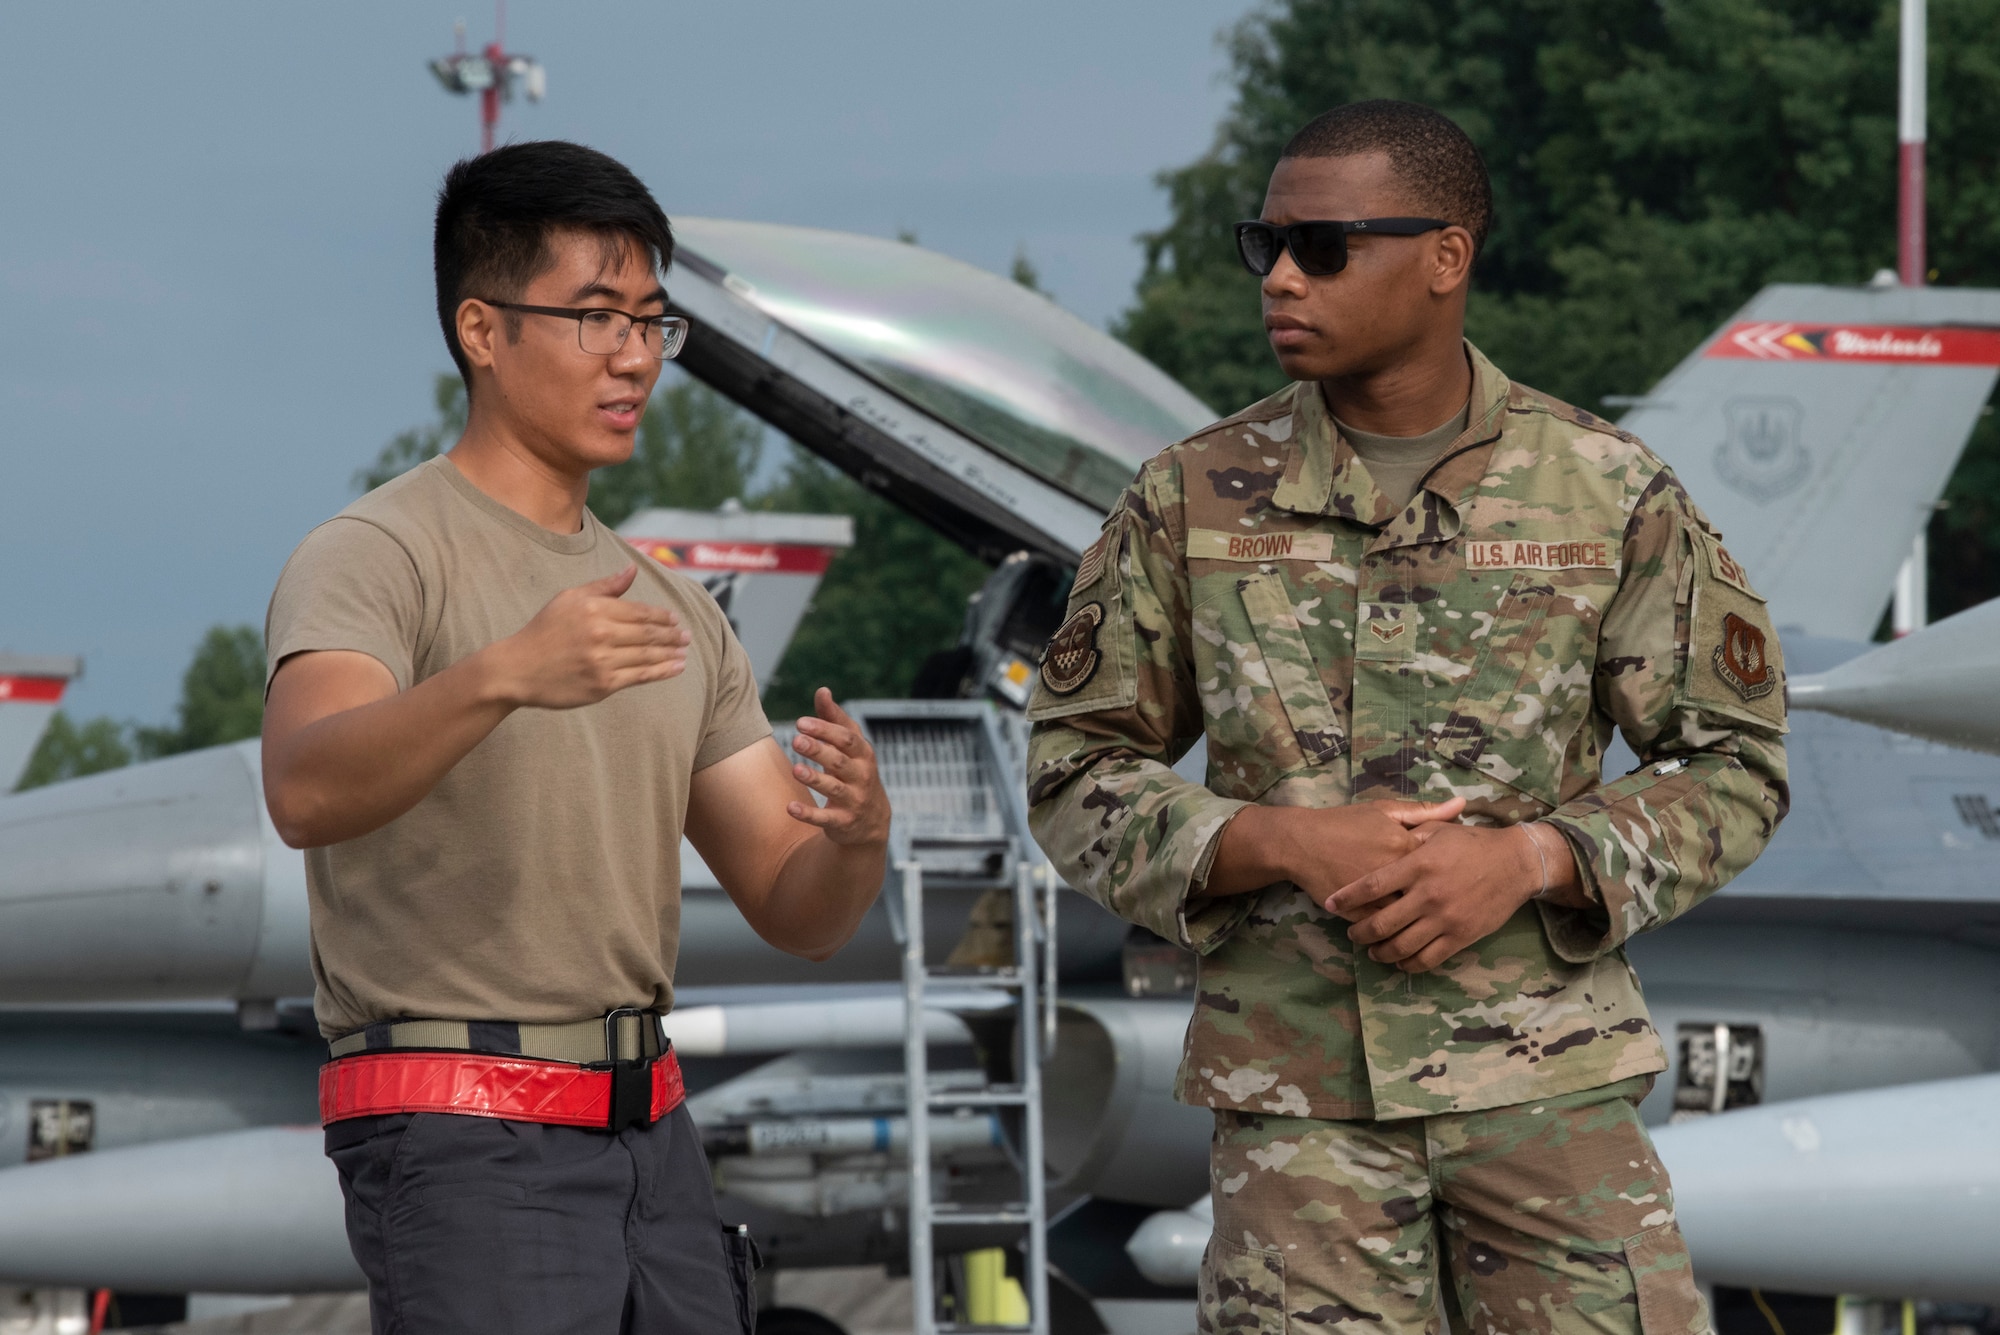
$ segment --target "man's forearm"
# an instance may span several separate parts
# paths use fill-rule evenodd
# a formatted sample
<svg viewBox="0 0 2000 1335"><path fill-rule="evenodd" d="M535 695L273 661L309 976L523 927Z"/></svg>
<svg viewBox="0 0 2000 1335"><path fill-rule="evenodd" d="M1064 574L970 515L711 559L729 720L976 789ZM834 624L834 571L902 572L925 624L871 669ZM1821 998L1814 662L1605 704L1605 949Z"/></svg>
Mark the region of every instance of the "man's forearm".
<svg viewBox="0 0 2000 1335"><path fill-rule="evenodd" d="M1257 891L1278 881L1291 879L1294 845L1290 824L1306 813L1304 809L1250 805L1237 813L1223 830L1205 882L1198 890L1209 896L1229 896Z"/></svg>
<svg viewBox="0 0 2000 1335"><path fill-rule="evenodd" d="M1532 897L1567 908L1588 910L1597 904L1582 876L1575 853L1567 839L1554 829L1537 822L1522 824L1521 830L1534 845L1543 879L1541 891Z"/></svg>
<svg viewBox="0 0 2000 1335"><path fill-rule="evenodd" d="M839 845L816 830L796 844L780 867L763 910L754 917L767 941L783 950L816 961L830 957L851 938L881 888L886 870L886 846L881 844Z"/></svg>
<svg viewBox="0 0 2000 1335"><path fill-rule="evenodd" d="M505 697L489 654L482 651L409 689L336 713L265 744L263 773L267 805L280 836L293 847L318 847L370 833L409 811L516 707Z"/></svg>

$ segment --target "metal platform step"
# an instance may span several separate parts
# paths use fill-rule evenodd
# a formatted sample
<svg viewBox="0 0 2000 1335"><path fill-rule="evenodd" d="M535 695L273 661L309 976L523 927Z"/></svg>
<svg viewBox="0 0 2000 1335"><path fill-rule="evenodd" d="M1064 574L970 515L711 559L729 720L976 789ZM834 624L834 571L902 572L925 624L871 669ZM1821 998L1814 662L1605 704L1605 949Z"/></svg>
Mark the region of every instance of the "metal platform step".
<svg viewBox="0 0 2000 1335"><path fill-rule="evenodd" d="M1041 1073L1054 1034L1055 877L1037 851L1027 828L1024 797L991 707L981 702L952 701L870 706L863 718L896 814L891 832L892 868L884 892L903 955L909 1170L908 1225L914 1335L940 1335L948 1331L1028 1330L1033 1335L1049 1335L1047 1227ZM1023 1288L1030 1317L1026 1326L997 1327L944 1319L940 1311L938 1229L1018 1227L1023 1231ZM953 996L998 991L1010 994L1015 1019L1014 1080L973 1089L937 1089L930 1078L924 1019L927 1007L951 1009ZM1019 1200L955 1202L944 1197L950 1182L933 1174L930 1151L932 1120L938 1109L992 1108L1018 1129ZM925 957L925 885L1007 891L1013 896L1014 962L1010 968L963 970L934 969Z"/></svg>

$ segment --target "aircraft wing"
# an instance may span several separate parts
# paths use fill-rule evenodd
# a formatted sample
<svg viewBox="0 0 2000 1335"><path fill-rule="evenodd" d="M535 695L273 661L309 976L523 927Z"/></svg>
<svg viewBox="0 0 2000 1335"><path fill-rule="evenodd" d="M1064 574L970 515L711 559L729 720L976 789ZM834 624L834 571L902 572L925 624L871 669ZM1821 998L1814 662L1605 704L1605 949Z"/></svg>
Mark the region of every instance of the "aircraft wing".
<svg viewBox="0 0 2000 1335"><path fill-rule="evenodd" d="M1163 447L1215 420L1206 406L1130 349L1020 285L911 244L851 234L769 224L677 218L677 255L668 279L674 308L694 325L679 361L689 372L989 562L1026 548L1071 565L1097 534L1103 516L1141 463Z"/></svg>
<svg viewBox="0 0 2000 1335"><path fill-rule="evenodd" d="M1765 288L1668 375L1620 421L1669 462L1767 596L1777 625L1823 636L1865 641L1874 632L1900 566L1929 515L1988 397L2000 362L2000 290L1776 285Z"/></svg>

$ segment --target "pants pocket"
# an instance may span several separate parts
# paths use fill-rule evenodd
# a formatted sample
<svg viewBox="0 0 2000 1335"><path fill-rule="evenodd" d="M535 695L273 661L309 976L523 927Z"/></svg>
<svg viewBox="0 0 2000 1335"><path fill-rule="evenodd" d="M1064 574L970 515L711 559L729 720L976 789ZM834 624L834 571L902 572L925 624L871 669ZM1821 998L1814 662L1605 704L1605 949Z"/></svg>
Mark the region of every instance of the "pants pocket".
<svg viewBox="0 0 2000 1335"><path fill-rule="evenodd" d="M755 1273L762 1265L761 1255L746 1225L722 1225L725 1254L743 1335L753 1335L756 1324L756 1306Z"/></svg>
<svg viewBox="0 0 2000 1335"><path fill-rule="evenodd" d="M1201 1267L1197 1299L1197 1331L1202 1335L1283 1335L1286 1329L1284 1260L1281 1253L1242 1246L1211 1235Z"/></svg>
<svg viewBox="0 0 2000 1335"><path fill-rule="evenodd" d="M1641 1335L1713 1335L1708 1314L1693 1275L1689 1254L1677 1224L1671 1221L1625 1239L1624 1254L1633 1275Z"/></svg>

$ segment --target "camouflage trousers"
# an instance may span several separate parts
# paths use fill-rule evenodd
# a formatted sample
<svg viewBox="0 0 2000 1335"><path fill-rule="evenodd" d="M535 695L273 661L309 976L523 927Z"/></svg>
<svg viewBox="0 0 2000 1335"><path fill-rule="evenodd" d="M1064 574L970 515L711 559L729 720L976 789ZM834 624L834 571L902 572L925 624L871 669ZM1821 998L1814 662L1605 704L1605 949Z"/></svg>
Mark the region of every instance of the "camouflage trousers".
<svg viewBox="0 0 2000 1335"><path fill-rule="evenodd" d="M1473 1335L1709 1335L1709 1323L1674 1216L1669 1182L1636 1111L1651 1079L1644 1078L1507 1108L1388 1121L1334 1121L1219 1110L1212 1147L1214 1226L1199 1284L1198 1329L1214 1335L1440 1334L1444 1326Z"/></svg>

